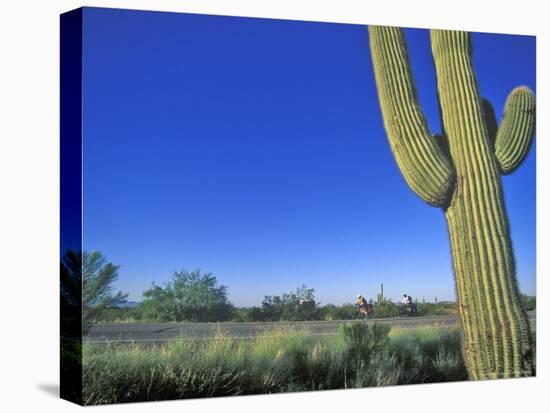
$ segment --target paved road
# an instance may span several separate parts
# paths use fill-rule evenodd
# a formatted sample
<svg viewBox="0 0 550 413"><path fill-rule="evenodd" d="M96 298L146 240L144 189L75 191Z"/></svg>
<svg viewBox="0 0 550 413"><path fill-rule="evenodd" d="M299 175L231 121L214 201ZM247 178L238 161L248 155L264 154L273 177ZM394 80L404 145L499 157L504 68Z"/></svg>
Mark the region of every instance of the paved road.
<svg viewBox="0 0 550 413"><path fill-rule="evenodd" d="M319 336L336 334L339 325L345 321L334 321L287 322L279 323L237 323L233 322L215 323L135 323L101 324L95 325L88 336L84 340L91 343L126 342L143 342L160 343L174 340L189 339L208 339L219 329L230 334L233 338L250 339L258 334L281 326L305 330L311 335ZM432 326L456 325L457 319L453 316L434 316L430 317L397 318L374 320L367 320L367 324L378 323L388 324L393 327L408 328L422 328ZM535 325L535 312L529 312L529 318L533 329Z"/></svg>

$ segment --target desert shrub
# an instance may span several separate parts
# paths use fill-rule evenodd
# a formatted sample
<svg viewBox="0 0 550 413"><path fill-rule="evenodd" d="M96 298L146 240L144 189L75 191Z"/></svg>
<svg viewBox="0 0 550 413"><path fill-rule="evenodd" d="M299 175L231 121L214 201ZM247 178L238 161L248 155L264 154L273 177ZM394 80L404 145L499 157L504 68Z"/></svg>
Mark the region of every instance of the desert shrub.
<svg viewBox="0 0 550 413"><path fill-rule="evenodd" d="M385 352L381 353L375 354L367 361L360 364L359 368L355 373L355 377L350 386L357 388L379 386L386 386L398 384L401 376L401 369L395 356L390 354L389 352Z"/></svg>
<svg viewBox="0 0 550 413"><path fill-rule="evenodd" d="M347 345L346 353L349 360L357 360L368 361L371 355L383 352L388 347L390 327L384 324L375 324L371 326L363 323L350 323L346 324L342 324L339 331Z"/></svg>
<svg viewBox="0 0 550 413"><path fill-rule="evenodd" d="M390 301L385 301L374 305L373 312L373 316L377 318L381 318L398 317L399 315L399 305L394 303Z"/></svg>
<svg viewBox="0 0 550 413"><path fill-rule="evenodd" d="M303 379L305 365L305 361L312 345L312 338L303 331L288 328L278 327L279 328L267 331L254 339L250 346L250 368L253 376L260 377L260 382L265 386L267 385L268 392L277 391L288 391L289 386L294 386ZM264 392L265 387L260 387L253 386L255 392Z"/></svg>
<svg viewBox="0 0 550 413"><path fill-rule="evenodd" d="M461 332L455 328L439 327L437 328L409 329L398 330L390 339L390 350L395 356L402 370L402 374L398 384L428 383L446 381L467 380L467 374L461 351Z"/></svg>
<svg viewBox="0 0 550 413"><path fill-rule="evenodd" d="M346 303L339 306L328 304L324 306L319 308L319 319L328 321L333 320L349 320L358 319L360 315L355 304Z"/></svg>
<svg viewBox="0 0 550 413"><path fill-rule="evenodd" d="M395 379L391 373L388 377L387 373L395 369L395 360L388 350L390 326L381 324L375 324L371 326L363 323L341 324L339 332L343 339L346 345L344 350L345 368L345 387L363 387L390 384L394 384Z"/></svg>
<svg viewBox="0 0 550 413"><path fill-rule="evenodd" d="M179 321L223 321L231 319L234 307L228 300L227 287L219 284L217 279L210 273L203 273L199 270L189 271L174 271L172 279L160 286L153 283L151 287L143 293L143 300L139 307L144 319L154 319L162 322Z"/></svg>
<svg viewBox="0 0 550 413"><path fill-rule="evenodd" d="M91 404L266 393L393 385L468 379L460 350L460 332L451 328L390 330L387 325L375 324L371 326L361 322L343 324L337 334L319 337L309 335L308 331L280 326L267 330L251 339L234 339L217 327L209 340L195 340L188 337L162 345L112 344L103 345L85 344L83 350L84 403Z"/></svg>

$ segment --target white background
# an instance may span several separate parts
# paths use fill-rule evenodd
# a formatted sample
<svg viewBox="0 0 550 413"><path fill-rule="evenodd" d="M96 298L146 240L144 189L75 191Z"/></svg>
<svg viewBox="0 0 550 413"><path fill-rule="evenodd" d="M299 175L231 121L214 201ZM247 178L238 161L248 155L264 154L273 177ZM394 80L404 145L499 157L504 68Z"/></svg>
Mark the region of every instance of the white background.
<svg viewBox="0 0 550 413"><path fill-rule="evenodd" d="M549 55L549 37L543 0L506 1L456 0L450 2L409 0L363 1L240 0L184 0L87 1L52 0L30 1L3 1L0 10L0 331L0 410L7 412L27 411L54 412L74 411L81 408L57 398L59 367L58 351L59 137L59 48L59 14L82 5L325 21L422 27L449 28L537 35L537 100L538 232L537 265L538 307L537 311L538 361L538 377L531 379L407 386L386 388L243 397L121 405L93 408L103 411L224 411L254 412L309 411L379 411L442 412L494 410L509 412L544 410L550 388L546 333L549 316L544 304L550 282L544 280L549 264L548 209L548 176L550 155L544 135L545 119L548 115Z"/></svg>

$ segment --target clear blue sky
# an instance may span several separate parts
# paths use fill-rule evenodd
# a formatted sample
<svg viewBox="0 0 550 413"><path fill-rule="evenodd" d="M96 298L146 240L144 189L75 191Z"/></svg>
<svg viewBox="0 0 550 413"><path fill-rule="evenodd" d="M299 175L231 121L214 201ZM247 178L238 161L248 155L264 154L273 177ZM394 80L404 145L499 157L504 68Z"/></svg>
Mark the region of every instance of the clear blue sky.
<svg viewBox="0 0 550 413"><path fill-rule="evenodd" d="M281 294L303 284L314 288L321 303L351 302L358 293L374 298L382 281L387 295L395 300L405 291L417 298L454 300L454 286L445 220L442 211L424 204L407 186L395 164L383 128L373 77L366 26L100 9L84 9L84 249L99 250L121 269L116 287L130 293L130 299L138 300L151 283L170 279L175 269L200 269L211 272L228 288L231 301L237 305L259 305L264 295ZM535 37L474 34L474 61L482 95L492 101L499 119L505 99L511 88L523 83L535 89ZM532 295L535 291L535 145L518 172L503 178L521 289ZM406 30L419 95L433 133L440 130L436 93L436 82L427 30Z"/></svg>

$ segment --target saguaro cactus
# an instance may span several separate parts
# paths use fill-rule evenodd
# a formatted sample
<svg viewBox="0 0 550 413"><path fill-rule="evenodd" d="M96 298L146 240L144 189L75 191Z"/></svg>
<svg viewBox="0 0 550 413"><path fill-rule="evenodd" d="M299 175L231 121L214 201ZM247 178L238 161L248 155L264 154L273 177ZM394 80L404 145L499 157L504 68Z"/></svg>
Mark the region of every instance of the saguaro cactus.
<svg viewBox="0 0 550 413"><path fill-rule="evenodd" d="M481 99L472 65L472 47L469 32L431 30L431 45L436 69L439 100L444 131L442 136L432 136L418 101L410 67L405 39L401 29L393 27L369 26L371 52L379 97L389 143L402 174L409 185L425 202L443 209L447 221L453 262L459 316L463 330L463 352L470 377L476 379L529 376L534 374L532 346L528 320L520 300L508 220L502 193L501 175L515 170L527 155L534 134L535 122L535 97L527 87L518 87L511 92L506 102L504 116L498 131L488 102Z"/></svg>

